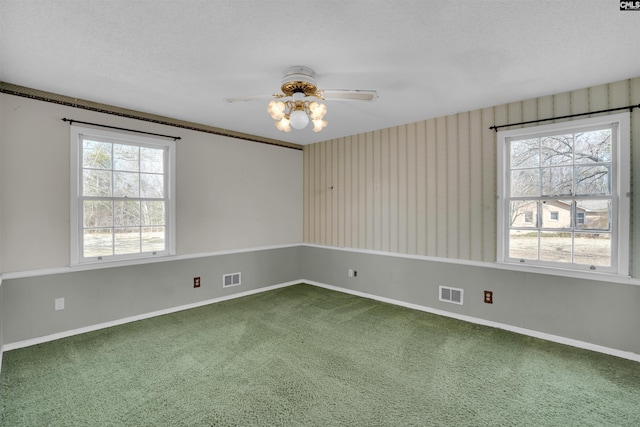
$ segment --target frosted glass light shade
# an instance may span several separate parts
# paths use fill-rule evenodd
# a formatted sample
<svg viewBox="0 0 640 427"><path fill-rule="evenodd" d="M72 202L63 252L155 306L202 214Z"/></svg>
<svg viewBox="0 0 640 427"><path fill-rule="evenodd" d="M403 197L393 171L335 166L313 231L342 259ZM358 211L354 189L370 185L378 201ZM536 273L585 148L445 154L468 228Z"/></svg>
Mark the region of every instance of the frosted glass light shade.
<svg viewBox="0 0 640 427"><path fill-rule="evenodd" d="M309 104L309 109L311 113L310 116L312 120L321 119L325 116L327 112L327 108L326 105L314 101Z"/></svg>
<svg viewBox="0 0 640 427"><path fill-rule="evenodd" d="M313 124L314 124L313 131L315 132L319 132L327 126L328 122L321 119L316 119L312 120Z"/></svg>
<svg viewBox="0 0 640 427"><path fill-rule="evenodd" d="M280 120L275 122L276 129L286 132L290 132L291 130L290 121L288 118L284 117Z"/></svg>
<svg viewBox="0 0 640 427"><path fill-rule="evenodd" d="M309 121L309 118L306 113L302 110L294 110L290 115L290 124L293 128L298 129L302 129L306 127Z"/></svg>
<svg viewBox="0 0 640 427"><path fill-rule="evenodd" d="M268 105L267 110L271 117L275 120L281 120L285 115L285 109L286 107L284 102L271 100Z"/></svg>

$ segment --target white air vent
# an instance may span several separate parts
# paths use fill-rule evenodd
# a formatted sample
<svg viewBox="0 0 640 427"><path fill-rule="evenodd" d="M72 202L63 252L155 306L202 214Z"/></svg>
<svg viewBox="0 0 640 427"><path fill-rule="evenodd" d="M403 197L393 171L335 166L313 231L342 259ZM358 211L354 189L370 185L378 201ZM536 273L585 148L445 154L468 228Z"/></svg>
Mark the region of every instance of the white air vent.
<svg viewBox="0 0 640 427"><path fill-rule="evenodd" d="M442 301L453 303L461 305L463 304L463 289L449 287L443 286L439 286L439 300Z"/></svg>
<svg viewBox="0 0 640 427"><path fill-rule="evenodd" d="M237 273L227 274L223 275L223 287L227 287L236 286L241 284L241 273Z"/></svg>

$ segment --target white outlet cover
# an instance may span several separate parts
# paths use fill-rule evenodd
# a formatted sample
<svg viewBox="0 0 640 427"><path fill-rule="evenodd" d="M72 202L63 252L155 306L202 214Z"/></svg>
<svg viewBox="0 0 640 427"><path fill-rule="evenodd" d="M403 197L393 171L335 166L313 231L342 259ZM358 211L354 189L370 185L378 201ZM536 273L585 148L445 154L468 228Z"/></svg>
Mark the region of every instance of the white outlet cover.
<svg viewBox="0 0 640 427"><path fill-rule="evenodd" d="M55 301L55 310L60 310L64 309L65 303L65 302L64 298L56 298Z"/></svg>

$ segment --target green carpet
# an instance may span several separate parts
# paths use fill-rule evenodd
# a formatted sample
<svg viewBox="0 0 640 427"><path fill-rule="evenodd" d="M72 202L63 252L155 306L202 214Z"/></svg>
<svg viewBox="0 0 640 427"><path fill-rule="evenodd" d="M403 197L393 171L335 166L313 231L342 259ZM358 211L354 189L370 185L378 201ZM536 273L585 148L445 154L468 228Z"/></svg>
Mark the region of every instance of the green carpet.
<svg viewBox="0 0 640 427"><path fill-rule="evenodd" d="M298 285L76 336L5 353L0 381L1 415L4 426L486 426L640 426L640 367L639 363L306 285Z"/></svg>

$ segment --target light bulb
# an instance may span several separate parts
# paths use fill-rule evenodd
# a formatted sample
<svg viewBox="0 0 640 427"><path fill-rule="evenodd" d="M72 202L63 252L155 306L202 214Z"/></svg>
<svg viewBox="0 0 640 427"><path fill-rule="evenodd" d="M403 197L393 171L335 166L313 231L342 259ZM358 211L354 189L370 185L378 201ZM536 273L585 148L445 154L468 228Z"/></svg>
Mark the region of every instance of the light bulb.
<svg viewBox="0 0 640 427"><path fill-rule="evenodd" d="M315 119L311 121L314 123L313 131L316 132L320 132L323 128L327 126L328 122L320 119Z"/></svg>
<svg viewBox="0 0 640 427"><path fill-rule="evenodd" d="M290 115L290 124L293 128L298 129L302 129L306 127L309 121L309 118L305 112L301 109L295 109Z"/></svg>
<svg viewBox="0 0 640 427"><path fill-rule="evenodd" d="M285 115L280 121L275 121L275 125L277 129L286 132L290 132L291 130L289 117L288 119Z"/></svg>
<svg viewBox="0 0 640 427"><path fill-rule="evenodd" d="M280 101L277 101L271 100L268 105L267 110L271 117L275 120L279 120L283 118L285 114L284 112L285 108L285 103Z"/></svg>
<svg viewBox="0 0 640 427"><path fill-rule="evenodd" d="M321 119L325 116L327 112L327 108L326 105L314 101L309 104L309 109L311 113L310 116L312 120L317 119Z"/></svg>

